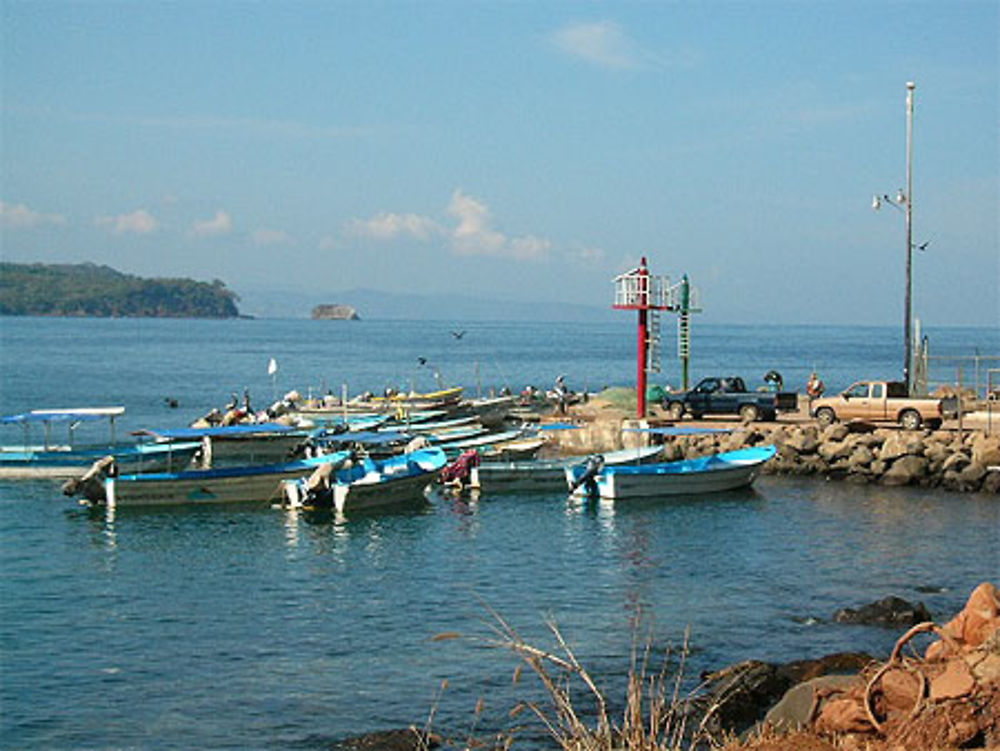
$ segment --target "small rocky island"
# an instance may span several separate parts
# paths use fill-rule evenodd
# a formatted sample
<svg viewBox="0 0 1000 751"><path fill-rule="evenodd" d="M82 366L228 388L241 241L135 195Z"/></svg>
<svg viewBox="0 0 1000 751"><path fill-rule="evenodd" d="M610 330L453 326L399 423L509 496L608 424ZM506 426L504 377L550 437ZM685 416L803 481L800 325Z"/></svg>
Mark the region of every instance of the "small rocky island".
<svg viewBox="0 0 1000 751"><path fill-rule="evenodd" d="M311 318L315 320L359 320L359 316L354 308L348 305L338 304L321 304L316 306L312 309Z"/></svg>

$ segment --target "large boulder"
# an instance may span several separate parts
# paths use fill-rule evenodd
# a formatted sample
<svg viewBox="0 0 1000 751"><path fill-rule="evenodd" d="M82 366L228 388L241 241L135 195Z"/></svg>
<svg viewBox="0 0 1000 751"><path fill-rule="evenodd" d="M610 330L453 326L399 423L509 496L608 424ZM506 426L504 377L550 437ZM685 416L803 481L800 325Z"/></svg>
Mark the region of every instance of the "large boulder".
<svg viewBox="0 0 1000 751"><path fill-rule="evenodd" d="M357 736L348 737L334 743L331 748L335 751L423 751L427 749L438 748L441 744L441 738L435 734L427 734L415 727L384 731L378 731Z"/></svg>
<svg viewBox="0 0 1000 751"><path fill-rule="evenodd" d="M896 485L901 486L915 484L922 480L927 474L928 460L921 456L907 454L896 459L882 476L882 483L886 485Z"/></svg>
<svg viewBox="0 0 1000 751"><path fill-rule="evenodd" d="M822 442L816 452L827 462L832 464L841 459L845 459L851 455L853 447L850 441L846 440L830 440Z"/></svg>
<svg viewBox="0 0 1000 751"><path fill-rule="evenodd" d="M905 600L894 596L890 596L863 606L857 609L843 608L837 611L832 620L842 623L876 625L895 628L915 625L931 620L931 614L923 603L912 604Z"/></svg>
<svg viewBox="0 0 1000 751"><path fill-rule="evenodd" d="M858 445L853 450L848 459L848 464L851 471L856 471L867 470L875 459L874 453L867 445Z"/></svg>
<svg viewBox="0 0 1000 751"><path fill-rule="evenodd" d="M891 461L907 455L922 456L924 452L924 444L921 437L912 433L903 431L889 431L882 445L879 456L884 461Z"/></svg>
<svg viewBox="0 0 1000 751"><path fill-rule="evenodd" d="M973 462L987 467L992 466L1000 466L1000 436L989 436L977 433L972 443L972 452L971 457Z"/></svg>
<svg viewBox="0 0 1000 751"><path fill-rule="evenodd" d="M796 428L789 431L783 441L783 445L795 450L799 454L811 454L817 451L820 444L816 429L810 426L806 428Z"/></svg>

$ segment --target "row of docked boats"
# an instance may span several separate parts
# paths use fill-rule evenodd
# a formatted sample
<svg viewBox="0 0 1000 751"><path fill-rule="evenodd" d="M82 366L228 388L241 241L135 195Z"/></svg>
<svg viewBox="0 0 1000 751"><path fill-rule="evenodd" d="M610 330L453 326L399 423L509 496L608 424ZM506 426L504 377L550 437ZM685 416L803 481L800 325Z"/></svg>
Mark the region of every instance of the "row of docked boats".
<svg viewBox="0 0 1000 751"><path fill-rule="evenodd" d="M774 449L747 450L680 462L658 462L661 447L656 445L603 454L599 457L538 457L550 429L571 429L565 424L515 425L509 421L484 425L481 414L469 409L388 410L375 413L356 412L324 415L319 428L279 423L257 423L139 431L132 445L114 442L114 427L122 408L92 408L77 410L41 410L0 419L8 424L43 425L46 440L38 444L0 448L0 478L43 476L68 479L63 492L88 504L105 506L269 502L293 507L327 506L343 513L424 499L426 488L437 481L452 489L498 492L556 491L567 486L576 497L614 499L715 491L750 485ZM81 421L107 418L111 426L111 439L105 444L76 447L71 440L59 445L50 440L53 426L67 422L70 433Z"/></svg>

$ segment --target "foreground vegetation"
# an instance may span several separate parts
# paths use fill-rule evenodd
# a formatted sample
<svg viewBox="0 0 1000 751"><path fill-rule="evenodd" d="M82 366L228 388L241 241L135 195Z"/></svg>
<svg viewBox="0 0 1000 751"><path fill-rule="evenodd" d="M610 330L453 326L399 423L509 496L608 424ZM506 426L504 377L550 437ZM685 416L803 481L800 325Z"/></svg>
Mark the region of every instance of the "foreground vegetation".
<svg viewBox="0 0 1000 751"><path fill-rule="evenodd" d="M240 316L236 305L237 295L218 280L208 283L189 279L143 278L122 273L109 267L92 264L58 265L0 263L0 315L102 317L230 318Z"/></svg>

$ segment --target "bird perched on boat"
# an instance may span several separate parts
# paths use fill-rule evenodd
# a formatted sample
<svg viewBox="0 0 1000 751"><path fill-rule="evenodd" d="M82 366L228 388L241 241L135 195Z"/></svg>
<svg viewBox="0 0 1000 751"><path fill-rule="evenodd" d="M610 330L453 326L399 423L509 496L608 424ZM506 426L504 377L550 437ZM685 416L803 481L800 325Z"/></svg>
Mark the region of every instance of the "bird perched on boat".
<svg viewBox="0 0 1000 751"><path fill-rule="evenodd" d="M451 333L453 337L457 340L457 339L461 339L465 334L465 330L460 330L458 331L452 331Z"/></svg>

